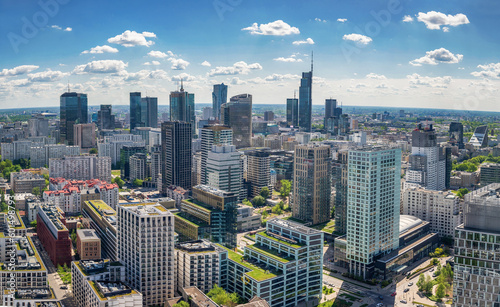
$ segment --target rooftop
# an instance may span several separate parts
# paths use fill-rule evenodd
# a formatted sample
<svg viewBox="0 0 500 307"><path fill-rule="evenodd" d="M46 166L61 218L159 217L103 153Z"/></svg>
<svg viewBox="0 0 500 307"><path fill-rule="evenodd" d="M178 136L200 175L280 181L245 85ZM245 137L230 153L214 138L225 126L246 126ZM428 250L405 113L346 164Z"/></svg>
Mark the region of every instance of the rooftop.
<svg viewBox="0 0 500 307"><path fill-rule="evenodd" d="M217 304L196 287L184 287L183 290L189 298L193 301L196 306L211 307L219 307L219 305Z"/></svg>
<svg viewBox="0 0 500 307"><path fill-rule="evenodd" d="M317 234L321 233L321 231L311 228L305 226L299 223L288 220L284 220L276 218L273 218L267 222L267 225L274 224L278 226L300 232L304 234Z"/></svg>
<svg viewBox="0 0 500 307"><path fill-rule="evenodd" d="M197 240L195 241L191 241L177 244L175 247L178 249L183 250L187 252L193 252L191 253L201 252L214 251L216 250L214 245L210 242L206 240Z"/></svg>
<svg viewBox="0 0 500 307"><path fill-rule="evenodd" d="M61 211L57 206L53 205L46 205L44 204L39 206L39 207L58 231L68 231L68 230L65 225L61 222L61 218L63 218Z"/></svg>
<svg viewBox="0 0 500 307"><path fill-rule="evenodd" d="M205 192L209 192L209 193L222 197L233 196L236 194L232 192L227 192L223 190L217 189L207 185L197 185L193 187L193 189L197 189Z"/></svg>
<svg viewBox="0 0 500 307"><path fill-rule="evenodd" d="M166 215L170 215L171 213L158 203L143 203L139 204L120 205L118 205L124 209L140 216ZM161 206L161 209L157 208Z"/></svg>
<svg viewBox="0 0 500 307"><path fill-rule="evenodd" d="M134 294L138 293L124 284L120 282L115 282L93 281L88 281L101 300L105 300L112 299L122 296Z"/></svg>
<svg viewBox="0 0 500 307"><path fill-rule="evenodd" d="M293 248L300 248L304 246L306 246L295 240L288 238L286 238L277 234L270 232L266 231L262 231L257 233L257 235L260 235L268 239L275 241Z"/></svg>
<svg viewBox="0 0 500 307"><path fill-rule="evenodd" d="M405 232L414 227L422 223L422 220L414 216L406 215L400 215L400 217L399 230L400 234Z"/></svg>
<svg viewBox="0 0 500 307"><path fill-rule="evenodd" d="M77 229L77 235L80 239L81 240L100 240L100 239L97 235L94 229Z"/></svg>

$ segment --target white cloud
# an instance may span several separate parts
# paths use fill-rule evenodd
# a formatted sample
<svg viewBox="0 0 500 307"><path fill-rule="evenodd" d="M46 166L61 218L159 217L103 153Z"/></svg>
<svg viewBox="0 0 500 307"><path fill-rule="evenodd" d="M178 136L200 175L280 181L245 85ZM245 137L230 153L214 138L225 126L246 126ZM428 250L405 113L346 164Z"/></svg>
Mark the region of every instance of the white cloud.
<svg viewBox="0 0 500 307"><path fill-rule="evenodd" d="M169 56L165 53L160 51L151 51L147 53L149 54L148 55L152 57L159 58L165 58Z"/></svg>
<svg viewBox="0 0 500 307"><path fill-rule="evenodd" d="M374 73L370 73L366 75L366 78L373 79L384 80L388 79L383 75L379 75Z"/></svg>
<svg viewBox="0 0 500 307"><path fill-rule="evenodd" d="M30 72L39 68L39 66L35 65L20 65L22 66L18 66L11 69L4 69L1 71L0 72L0 76L15 76L25 74Z"/></svg>
<svg viewBox="0 0 500 307"><path fill-rule="evenodd" d="M241 85L246 84L246 81L244 81L240 79L237 77L233 77L230 82L230 84L235 85Z"/></svg>
<svg viewBox="0 0 500 307"><path fill-rule="evenodd" d="M362 45L366 45L373 41L372 40L370 37L359 34L357 34L353 33L353 34L344 35L343 38L343 40L347 40L355 42Z"/></svg>
<svg viewBox="0 0 500 307"><path fill-rule="evenodd" d="M78 74L89 73L121 73L125 71L125 68L129 65L120 60L100 60L98 61L93 61L86 64L76 66L72 73Z"/></svg>
<svg viewBox="0 0 500 307"><path fill-rule="evenodd" d="M64 77L69 75L69 73L64 73L60 71L56 71L48 70L46 71L40 72L32 74L28 74L28 80L31 82L50 82L59 80L63 78Z"/></svg>
<svg viewBox="0 0 500 307"><path fill-rule="evenodd" d="M126 47L141 46L146 46L148 47L154 44L154 42L145 38L154 38L157 36L151 32L146 32L138 33L134 31L127 30L121 34L115 36L108 39L108 42L122 45Z"/></svg>
<svg viewBox="0 0 500 307"><path fill-rule="evenodd" d="M402 21L405 22L413 22L414 18L409 15L406 15L404 16Z"/></svg>
<svg viewBox="0 0 500 307"><path fill-rule="evenodd" d="M452 76L436 77L420 76L419 74L415 73L411 75L407 75L407 76L408 81L409 79L410 87L415 88L419 86L425 86L437 88L447 88L449 84L450 84L452 80Z"/></svg>
<svg viewBox="0 0 500 307"><path fill-rule="evenodd" d="M61 26L57 25L52 25L49 27L53 29L62 30L68 32L72 31L72 28L70 27L66 27L64 30Z"/></svg>
<svg viewBox="0 0 500 307"><path fill-rule="evenodd" d="M479 65L476 67L480 69L480 71L476 71L471 73L472 76L478 77L491 78L500 79L500 63L491 63L489 64L483 65Z"/></svg>
<svg viewBox="0 0 500 307"><path fill-rule="evenodd" d="M176 75L171 77L171 81L181 81L181 80L185 82L187 81L187 82L196 80L197 79L193 76L189 74L185 73L180 73L182 74Z"/></svg>
<svg viewBox="0 0 500 307"><path fill-rule="evenodd" d="M73 29L70 27L68 27L64 29L64 31L69 32L71 32Z"/></svg>
<svg viewBox="0 0 500 307"><path fill-rule="evenodd" d="M205 61L201 63L201 65L207 67L211 67L211 64L207 61L205 59Z"/></svg>
<svg viewBox="0 0 500 307"><path fill-rule="evenodd" d="M451 26L455 27L459 25L466 24L470 23L466 15L462 14L450 15L446 15L446 14L434 11L431 11L426 13L418 12L417 20L424 23L428 29L439 30L441 26Z"/></svg>
<svg viewBox="0 0 500 307"><path fill-rule="evenodd" d="M347 21L347 19L345 18L339 18L338 17L337 22L339 22L343 23Z"/></svg>
<svg viewBox="0 0 500 307"><path fill-rule="evenodd" d="M59 30L63 30L62 29L60 26L56 25L52 25L51 28Z"/></svg>
<svg viewBox="0 0 500 307"><path fill-rule="evenodd" d="M167 73L163 70L156 70L152 71L146 70L142 70L135 73L133 73L123 72L124 77L123 81L135 81L147 79L167 79L168 77Z"/></svg>
<svg viewBox="0 0 500 307"><path fill-rule="evenodd" d="M443 32L449 32L449 27L443 27Z"/></svg>
<svg viewBox="0 0 500 307"><path fill-rule="evenodd" d="M162 64L158 61L152 61L150 62L146 62L142 64L144 65L148 65L146 66L153 65L158 65Z"/></svg>
<svg viewBox="0 0 500 307"><path fill-rule="evenodd" d="M324 23L328 21L323 19L317 18L314 19L314 20L319 22L323 22Z"/></svg>
<svg viewBox="0 0 500 307"><path fill-rule="evenodd" d="M377 85L376 88L381 89L388 89L388 86L384 83Z"/></svg>
<svg viewBox="0 0 500 307"><path fill-rule="evenodd" d="M89 54L87 53L94 54L111 53L115 53L119 52L118 49L112 47L107 45L102 45L104 46L98 46L94 47L89 50L86 50L81 53L84 54Z"/></svg>
<svg viewBox="0 0 500 307"><path fill-rule="evenodd" d="M300 34L299 29L291 26L282 20L277 20L267 24L263 24L253 23L252 26L242 29L242 31L250 31L250 34L261 35L267 35L282 36L294 34Z"/></svg>
<svg viewBox="0 0 500 307"><path fill-rule="evenodd" d="M312 44L310 45L314 44L314 41L310 38L305 39L307 40L295 41L292 43L295 45L308 44Z"/></svg>
<svg viewBox="0 0 500 307"><path fill-rule="evenodd" d="M296 79L300 79L300 77L299 75L287 74L273 74L266 77L265 76L265 81L279 81Z"/></svg>
<svg viewBox="0 0 500 307"><path fill-rule="evenodd" d="M185 70L190 63L189 62L179 58L171 58L167 59L172 63L171 69L176 70Z"/></svg>
<svg viewBox="0 0 500 307"><path fill-rule="evenodd" d="M247 74L251 71L254 70L262 70L262 66L258 63L247 64L247 63L243 61L239 61L228 67L219 66L215 68L210 70L209 74L210 76L223 75L228 75Z"/></svg>
<svg viewBox="0 0 500 307"><path fill-rule="evenodd" d="M436 65L442 63L454 64L459 62L463 59L463 55L459 54L453 54L448 50L444 48L441 48L426 52L426 55L422 57L409 62L412 66L420 66L423 64Z"/></svg>
<svg viewBox="0 0 500 307"><path fill-rule="evenodd" d="M283 57L274 58L273 60L275 61L282 62L302 62L302 59L296 58L297 57L293 55L287 58Z"/></svg>

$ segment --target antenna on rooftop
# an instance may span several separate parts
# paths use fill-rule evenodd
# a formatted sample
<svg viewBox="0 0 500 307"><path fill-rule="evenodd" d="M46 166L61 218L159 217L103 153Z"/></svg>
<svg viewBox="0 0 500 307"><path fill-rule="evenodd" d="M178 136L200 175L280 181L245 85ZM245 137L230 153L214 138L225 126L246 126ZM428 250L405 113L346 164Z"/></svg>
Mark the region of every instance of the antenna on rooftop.
<svg viewBox="0 0 500 307"><path fill-rule="evenodd" d="M68 81L68 94L70 91L70 87L69 78Z"/></svg>

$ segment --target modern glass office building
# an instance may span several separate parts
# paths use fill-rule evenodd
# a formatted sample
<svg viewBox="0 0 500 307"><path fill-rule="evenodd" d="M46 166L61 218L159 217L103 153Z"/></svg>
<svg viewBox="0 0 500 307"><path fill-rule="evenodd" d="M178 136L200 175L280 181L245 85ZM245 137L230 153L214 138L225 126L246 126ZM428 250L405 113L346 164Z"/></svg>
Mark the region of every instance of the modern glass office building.
<svg viewBox="0 0 500 307"><path fill-rule="evenodd" d="M195 135L195 128L196 130L195 119L194 94L186 92L182 86L181 87L180 91L174 91L170 93L170 121L179 121L186 122L191 124L192 134Z"/></svg>
<svg viewBox="0 0 500 307"><path fill-rule="evenodd" d="M298 108L298 99L294 98L288 98L286 102L286 117L287 125L289 126L298 127L298 117L299 113Z"/></svg>
<svg viewBox="0 0 500 307"><path fill-rule="evenodd" d="M227 102L227 92L228 86L223 83L219 84L215 84L213 87L212 98L213 117L218 120L222 119L221 118L221 106Z"/></svg>
<svg viewBox="0 0 500 307"><path fill-rule="evenodd" d="M221 106L221 123L233 129L233 144L238 148L251 147L252 123L252 95L248 94L241 94L236 96L231 97L230 102L229 102Z"/></svg>
<svg viewBox="0 0 500 307"><path fill-rule="evenodd" d="M299 93L299 125L302 130L306 132L310 132L312 128L312 81L313 73L311 68L311 72L302 72L302 77L300 82Z"/></svg>
<svg viewBox="0 0 500 307"><path fill-rule="evenodd" d="M74 130L73 126L76 124L84 124L88 122L88 107L87 94L72 92L66 92L60 96L60 130L61 142L65 143L68 145L74 145Z"/></svg>

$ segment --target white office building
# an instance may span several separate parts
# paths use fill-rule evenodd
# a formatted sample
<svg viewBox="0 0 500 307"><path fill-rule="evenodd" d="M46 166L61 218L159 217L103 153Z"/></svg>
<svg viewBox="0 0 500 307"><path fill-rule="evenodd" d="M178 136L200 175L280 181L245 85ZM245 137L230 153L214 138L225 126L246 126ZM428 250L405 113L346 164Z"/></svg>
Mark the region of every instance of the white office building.
<svg viewBox="0 0 500 307"><path fill-rule="evenodd" d="M243 200L245 197L242 187L243 179L243 160L241 159L242 153L236 150L235 145L213 145L211 150L208 153L206 163L206 173L207 185L220 190L228 192L232 192L239 196L239 201Z"/></svg>

